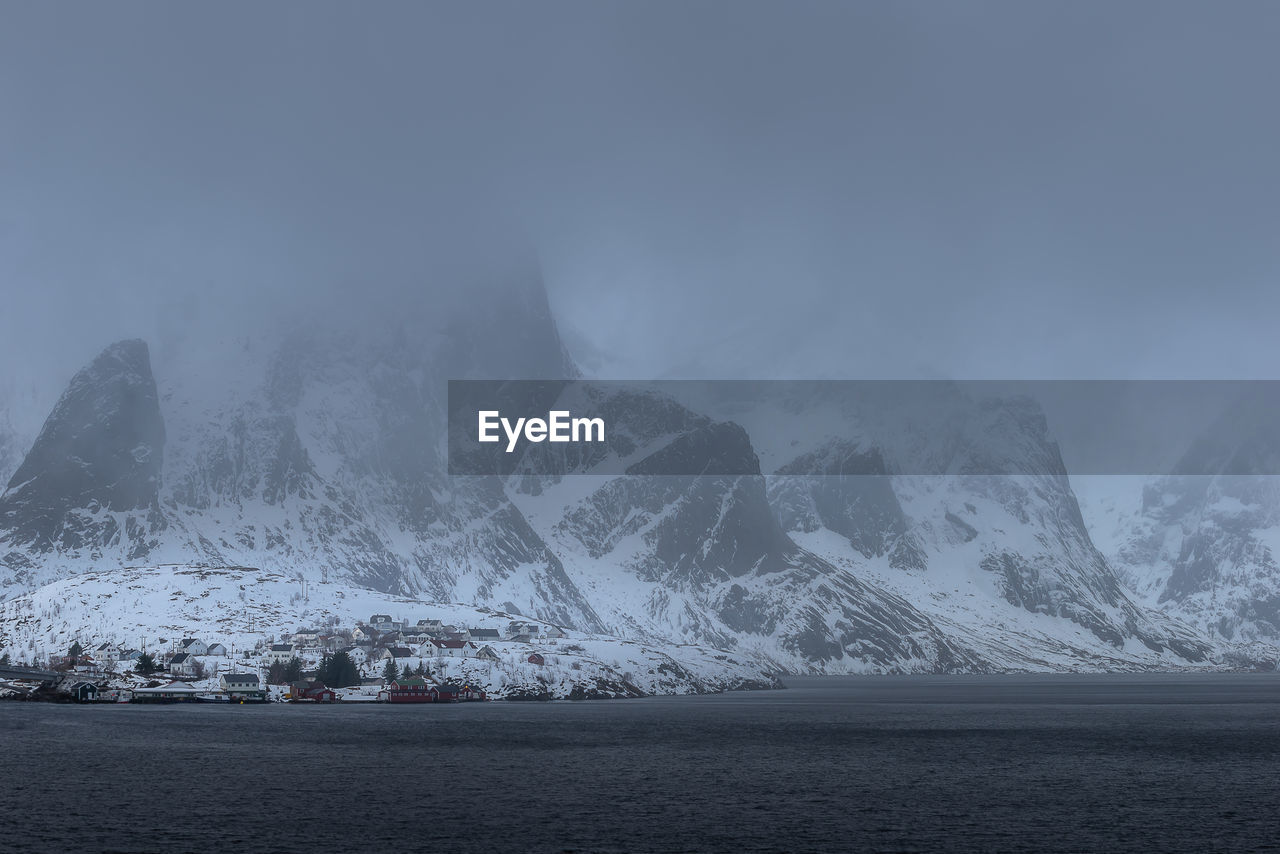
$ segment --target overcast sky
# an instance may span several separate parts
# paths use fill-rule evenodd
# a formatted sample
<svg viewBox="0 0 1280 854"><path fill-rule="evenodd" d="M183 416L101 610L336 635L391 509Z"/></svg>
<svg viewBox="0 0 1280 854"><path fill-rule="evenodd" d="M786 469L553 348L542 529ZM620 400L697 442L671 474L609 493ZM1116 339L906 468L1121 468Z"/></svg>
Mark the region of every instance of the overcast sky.
<svg viewBox="0 0 1280 854"><path fill-rule="evenodd" d="M242 323L299 302L433 294L507 256L537 257L567 339L587 369L613 376L904 377L1275 377L1280 239L1279 3L627 2L414 3L40 4L2 0L0 16L0 352L9 386L64 379L107 343L197 314Z"/></svg>

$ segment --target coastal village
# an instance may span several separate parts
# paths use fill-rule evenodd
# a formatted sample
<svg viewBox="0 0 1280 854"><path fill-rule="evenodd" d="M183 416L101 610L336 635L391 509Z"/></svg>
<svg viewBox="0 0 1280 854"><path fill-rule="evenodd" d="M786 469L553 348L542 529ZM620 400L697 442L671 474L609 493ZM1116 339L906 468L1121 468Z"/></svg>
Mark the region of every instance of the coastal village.
<svg viewBox="0 0 1280 854"><path fill-rule="evenodd" d="M561 643L565 654L584 651L568 642L564 631L552 625L516 619L489 626L455 626L438 619L398 620L387 614L374 614L349 629L335 625L305 627L246 649L236 649L216 638L187 637L161 640L159 649L134 648L116 640L78 639L65 652L44 662L0 662L0 697L86 703L210 703L255 704L274 702L313 703L357 702L410 703L445 703L487 701L494 669L525 672L528 689L504 692L504 699L550 699L537 672L558 658Z"/></svg>

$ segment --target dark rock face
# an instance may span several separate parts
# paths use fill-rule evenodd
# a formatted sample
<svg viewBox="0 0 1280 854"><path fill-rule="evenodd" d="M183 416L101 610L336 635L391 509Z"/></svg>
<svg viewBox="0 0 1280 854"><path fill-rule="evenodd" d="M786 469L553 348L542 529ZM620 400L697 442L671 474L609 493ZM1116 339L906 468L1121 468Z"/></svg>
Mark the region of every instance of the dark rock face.
<svg viewBox="0 0 1280 854"><path fill-rule="evenodd" d="M710 422L696 416L664 417L658 430L650 415L662 409L641 406L639 424L626 419L631 410L618 410L614 429L645 437L681 427L685 430L627 469L627 476L611 480L568 510L554 529L553 540L631 573L648 589L641 621L670 626L676 637L732 649L768 638L794 669L838 668L981 670L988 665L962 644L951 641L926 617L908 603L865 584L849 573L800 548L786 533L771 508L756 452L745 430L733 422ZM675 472L702 471L701 475L671 475Z"/></svg>
<svg viewBox="0 0 1280 854"><path fill-rule="evenodd" d="M1275 549L1274 531L1280 526L1280 478L1271 473L1280 471L1280 403L1269 384L1258 384L1228 406L1214 424L1195 439L1169 476L1150 481L1143 490L1141 513L1130 523L1130 534L1114 558L1135 586L1141 586L1164 608L1217 635L1230 640L1273 642L1280 637L1280 565Z"/></svg>
<svg viewBox="0 0 1280 854"><path fill-rule="evenodd" d="M779 469L769 488L770 500L784 529L790 531L812 531L823 527L847 537L854 549L867 558L888 555L889 564L896 568L926 568L927 556L909 530L909 522L893 489L892 482L880 452L874 448L865 451L846 441L834 440L820 451L803 455Z"/></svg>
<svg viewBox="0 0 1280 854"><path fill-rule="evenodd" d="M146 344L138 339L114 343L73 378L0 499L0 543L37 552L108 544L122 535L144 535L141 528L122 532L118 520L102 514L136 511L162 525L158 505L165 432Z"/></svg>

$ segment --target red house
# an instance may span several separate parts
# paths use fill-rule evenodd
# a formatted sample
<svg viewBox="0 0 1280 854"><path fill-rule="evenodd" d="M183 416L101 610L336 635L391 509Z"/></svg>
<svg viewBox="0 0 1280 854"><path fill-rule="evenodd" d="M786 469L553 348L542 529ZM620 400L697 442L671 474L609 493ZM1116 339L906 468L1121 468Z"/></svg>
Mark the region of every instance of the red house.
<svg viewBox="0 0 1280 854"><path fill-rule="evenodd" d="M319 681L301 681L293 683L290 690L290 697L293 702L308 702L331 703L337 701L337 693Z"/></svg>
<svg viewBox="0 0 1280 854"><path fill-rule="evenodd" d="M435 702L458 702L460 698L460 694L462 690L461 686L453 684L444 684L435 686L432 690L435 697Z"/></svg>
<svg viewBox="0 0 1280 854"><path fill-rule="evenodd" d="M323 685L310 688L303 694L303 699L320 703L332 703L337 701L337 696L335 691Z"/></svg>
<svg viewBox="0 0 1280 854"><path fill-rule="evenodd" d="M538 665L545 665L545 659L541 654L535 653L531 653L527 659L528 663Z"/></svg>
<svg viewBox="0 0 1280 854"><path fill-rule="evenodd" d="M394 680L387 686L388 703L423 703L436 702L435 689L428 687L422 677L413 677Z"/></svg>

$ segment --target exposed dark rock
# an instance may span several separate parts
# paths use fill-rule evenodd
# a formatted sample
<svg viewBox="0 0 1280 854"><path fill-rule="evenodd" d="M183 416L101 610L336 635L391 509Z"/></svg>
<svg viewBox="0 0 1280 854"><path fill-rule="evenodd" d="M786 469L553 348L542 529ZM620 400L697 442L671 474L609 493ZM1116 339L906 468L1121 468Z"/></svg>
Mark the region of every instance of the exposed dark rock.
<svg viewBox="0 0 1280 854"><path fill-rule="evenodd" d="M112 344L70 382L0 500L0 543L38 553L56 549L74 550L105 546L125 537L136 544L144 543L148 533L164 523L158 507L165 433L146 344L138 339ZM136 512L146 522L122 532L116 519L106 514ZM133 554L145 553L146 548L134 548Z"/></svg>

